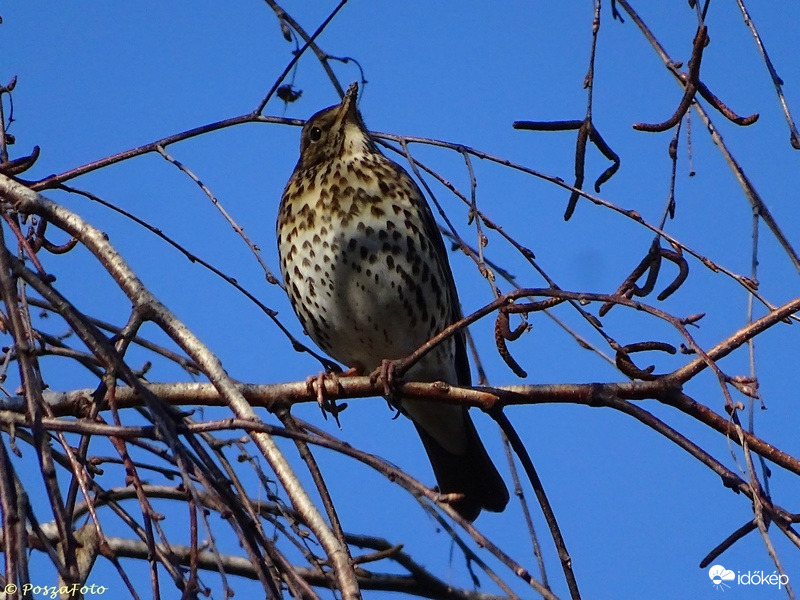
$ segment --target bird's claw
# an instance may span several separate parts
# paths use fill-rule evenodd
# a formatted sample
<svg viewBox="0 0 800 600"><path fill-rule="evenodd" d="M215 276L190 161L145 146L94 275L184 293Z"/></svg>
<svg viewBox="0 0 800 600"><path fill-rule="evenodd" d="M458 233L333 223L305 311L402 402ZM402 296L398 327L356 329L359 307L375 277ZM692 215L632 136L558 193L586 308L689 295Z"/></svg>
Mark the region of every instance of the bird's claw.
<svg viewBox="0 0 800 600"><path fill-rule="evenodd" d="M339 388L339 379L337 373L327 373L322 371L316 376L309 376L306 380L307 393L312 396L316 395L316 400L324 418L327 419L327 413L332 414L338 426L341 427L338 416L347 406L347 404L338 405L335 398L331 399L327 398L326 393L326 379L330 379L336 388Z"/></svg>
<svg viewBox="0 0 800 600"><path fill-rule="evenodd" d="M347 408L347 403L337 404L336 398L328 398L326 395L326 381L331 381L337 390L341 390L340 378L353 376L362 374L362 370L357 367L353 367L341 373L320 371L317 376L309 376L306 380L306 386L308 395L316 396L316 401L322 412L323 417L327 419L328 412L333 415L337 425L341 428L338 416L341 412Z"/></svg>
<svg viewBox="0 0 800 600"><path fill-rule="evenodd" d="M387 399L396 395L395 382L394 376L396 367L395 360L383 359L380 366L373 371L370 375L370 381L373 385L380 381L383 387L383 394Z"/></svg>
<svg viewBox="0 0 800 600"><path fill-rule="evenodd" d="M320 371L317 376L309 376L306 380L306 390L309 395L316 395L317 402L321 409L325 404L324 389L325 377L326 373L324 371Z"/></svg>
<svg viewBox="0 0 800 600"><path fill-rule="evenodd" d="M383 359L380 366L373 371L370 375L370 380L373 385L380 381L383 388L383 395L389 403L391 407L399 411L399 404L397 401L397 393L395 375L396 365L396 361L388 359Z"/></svg>

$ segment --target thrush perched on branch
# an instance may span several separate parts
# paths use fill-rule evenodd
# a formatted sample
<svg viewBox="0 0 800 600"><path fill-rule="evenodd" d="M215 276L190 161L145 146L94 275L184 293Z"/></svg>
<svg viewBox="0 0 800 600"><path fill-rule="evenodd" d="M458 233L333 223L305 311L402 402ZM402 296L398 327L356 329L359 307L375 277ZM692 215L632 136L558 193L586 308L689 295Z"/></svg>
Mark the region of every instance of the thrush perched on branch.
<svg viewBox="0 0 800 600"><path fill-rule="evenodd" d="M377 148L363 122L356 105L358 86L353 82L341 103L312 115L301 132L301 155L283 194L276 226L281 270L293 308L309 336L330 356L350 367L367 373L382 365L382 360L406 357L440 331L462 318L456 288L441 234L419 187L402 167L385 157ZM400 398L398 408L412 420L426 449L441 493L457 494L451 506L467 520L474 520L482 509L501 512L509 500L507 488L484 448L466 408L455 405ZM406 380L469 386L471 381L463 331L434 347L405 373Z"/></svg>

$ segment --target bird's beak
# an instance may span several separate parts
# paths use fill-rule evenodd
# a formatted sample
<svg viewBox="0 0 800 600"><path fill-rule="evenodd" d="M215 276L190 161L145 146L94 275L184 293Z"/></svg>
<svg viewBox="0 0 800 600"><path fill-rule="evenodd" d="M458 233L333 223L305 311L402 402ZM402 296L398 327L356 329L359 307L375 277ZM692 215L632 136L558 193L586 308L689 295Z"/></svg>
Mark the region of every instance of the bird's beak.
<svg viewBox="0 0 800 600"><path fill-rule="evenodd" d="M344 96L337 112L337 123L342 124L347 121L349 115L351 120L358 120L357 100L358 94L358 82L353 82L348 88Z"/></svg>

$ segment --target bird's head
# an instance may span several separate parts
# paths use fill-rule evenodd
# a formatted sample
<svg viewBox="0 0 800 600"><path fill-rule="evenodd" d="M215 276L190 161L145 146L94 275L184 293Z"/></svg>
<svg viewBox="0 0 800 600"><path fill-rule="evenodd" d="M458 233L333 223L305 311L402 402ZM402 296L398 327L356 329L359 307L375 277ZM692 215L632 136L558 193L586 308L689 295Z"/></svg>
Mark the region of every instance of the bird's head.
<svg viewBox="0 0 800 600"><path fill-rule="evenodd" d="M355 81L349 87L340 104L326 108L313 115L306 123L301 133L301 154L298 168L305 169L350 154L375 151L375 147L364 124L357 107L358 85Z"/></svg>

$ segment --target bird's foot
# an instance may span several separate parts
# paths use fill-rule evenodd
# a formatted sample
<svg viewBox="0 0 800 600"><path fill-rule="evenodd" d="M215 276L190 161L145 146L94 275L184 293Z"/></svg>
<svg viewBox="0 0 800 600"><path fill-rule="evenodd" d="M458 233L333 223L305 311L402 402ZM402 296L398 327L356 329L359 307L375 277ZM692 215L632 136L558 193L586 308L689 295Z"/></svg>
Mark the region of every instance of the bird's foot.
<svg viewBox="0 0 800 600"><path fill-rule="evenodd" d="M354 367L340 373L320 371L317 376L309 376L306 380L306 384L308 395L316 395L317 403L321 410L324 418L327 418L328 413L332 414L338 426L342 428L337 415L347 408L347 403L337 404L337 398L328 398L326 392L327 381L330 381L337 390L341 389L340 378L361 375L363 371L359 367Z"/></svg>
<svg viewBox="0 0 800 600"><path fill-rule="evenodd" d="M379 367L374 370L370 375L370 380L373 385L380 381L383 388L383 395L389 404L397 413L395 417L400 414L399 401L396 386L395 373L397 361L388 359L384 359Z"/></svg>
<svg viewBox="0 0 800 600"><path fill-rule="evenodd" d="M369 375L370 381L373 385L380 381L383 388L383 395L388 398L393 397L396 393L394 376L396 367L396 361L388 359L383 359L380 366Z"/></svg>

